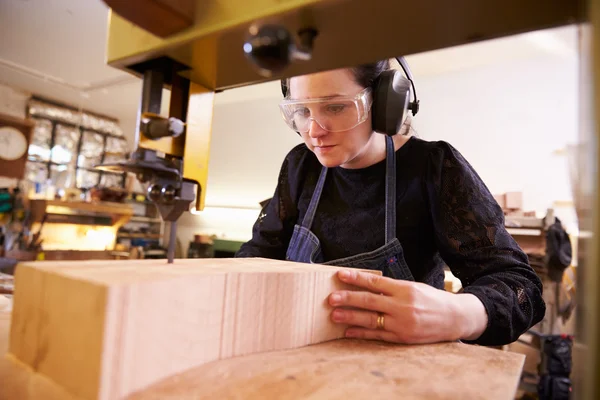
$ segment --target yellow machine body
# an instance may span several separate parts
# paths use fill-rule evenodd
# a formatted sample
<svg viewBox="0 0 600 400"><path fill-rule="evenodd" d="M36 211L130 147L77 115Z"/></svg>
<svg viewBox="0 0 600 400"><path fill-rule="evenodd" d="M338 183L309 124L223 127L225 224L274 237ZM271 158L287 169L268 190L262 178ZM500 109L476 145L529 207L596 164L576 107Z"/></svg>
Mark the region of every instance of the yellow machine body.
<svg viewBox="0 0 600 400"><path fill-rule="evenodd" d="M188 133L183 137L152 140L140 135L139 147L155 150L184 159L183 177L199 182L201 189L196 207L202 210L205 200L213 104L212 92L267 81L246 58L242 49L251 27L258 24L275 23L283 25L291 32L308 27L318 30L312 60L291 63L282 75L268 78L273 79L356 65L376 60L415 53L575 22L583 18L579 1L515 0L461 0L457 1L437 0L409 1L387 0L196 0L193 4L193 25L167 37L159 37L122 17L113 9L110 14L108 34L107 59L108 65L137 74L141 73L139 66L148 61L166 56L190 68L180 73L193 83L190 93L192 103L201 103L202 107L189 106L188 119L195 121L188 125Z"/></svg>

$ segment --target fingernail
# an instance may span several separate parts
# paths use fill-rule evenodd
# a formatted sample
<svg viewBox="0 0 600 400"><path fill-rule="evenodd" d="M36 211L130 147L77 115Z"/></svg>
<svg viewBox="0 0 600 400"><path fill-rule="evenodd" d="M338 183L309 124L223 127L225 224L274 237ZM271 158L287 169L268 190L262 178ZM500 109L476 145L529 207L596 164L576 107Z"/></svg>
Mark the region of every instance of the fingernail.
<svg viewBox="0 0 600 400"><path fill-rule="evenodd" d="M351 272L346 270L343 270L339 272L339 276L342 280L346 280L350 279L351 275Z"/></svg>
<svg viewBox="0 0 600 400"><path fill-rule="evenodd" d="M356 336L356 332L353 330L348 330L345 332L345 336L348 337L354 337Z"/></svg>
<svg viewBox="0 0 600 400"><path fill-rule="evenodd" d="M337 309L332 312L332 316L334 321L339 322L343 321L344 317L344 312L341 310Z"/></svg>
<svg viewBox="0 0 600 400"><path fill-rule="evenodd" d="M335 304L340 302L341 300L341 295L337 294L332 294L330 298L331 302Z"/></svg>

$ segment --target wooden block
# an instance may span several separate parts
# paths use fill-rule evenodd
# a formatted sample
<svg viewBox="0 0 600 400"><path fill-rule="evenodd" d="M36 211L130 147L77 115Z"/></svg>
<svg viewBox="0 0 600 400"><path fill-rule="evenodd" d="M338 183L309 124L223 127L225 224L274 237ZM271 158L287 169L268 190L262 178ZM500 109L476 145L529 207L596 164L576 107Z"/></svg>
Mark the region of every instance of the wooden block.
<svg viewBox="0 0 600 400"><path fill-rule="evenodd" d="M268 398L325 398L338 399L390 398L435 400L444 399L478 399L500 400L513 399L523 365L523 355L456 343L409 346L387 344L379 342L340 339L296 349L261 353L214 361L167 378L126 397L130 400L224 398L261 399ZM82 400L9 354L0 358L0 400ZM10 313L0 312L0 355L7 350Z"/></svg>
<svg viewBox="0 0 600 400"><path fill-rule="evenodd" d="M28 366L17 360L14 356L8 354L4 356L0 356L0 381L3 385L0 385L0 400L84 400L80 398L75 397L53 381L42 375L35 372Z"/></svg>
<svg viewBox="0 0 600 400"><path fill-rule="evenodd" d="M81 400L74 397L61 387L47 378L40 374L36 374L29 366L21 362L11 355L6 353L8 349L8 344L9 328L11 317L11 312L0 312L0 400L36 400L40 399L49 400Z"/></svg>
<svg viewBox="0 0 600 400"><path fill-rule="evenodd" d="M507 208L506 207L506 194L500 194L498 195L493 195L494 198L497 202L499 206L503 209Z"/></svg>
<svg viewBox="0 0 600 400"><path fill-rule="evenodd" d="M344 327L330 322L331 307L327 303L327 296L337 288L354 289L338 281L335 275L340 268L261 259L191 259L177 261L170 266L163 260L88 261L23 263L16 270L14 304L9 351L10 355L38 374L49 379L74 396L85 399L105 399L122 398L166 377L211 361L261 352L295 348L343 337Z"/></svg>
<svg viewBox="0 0 600 400"><path fill-rule="evenodd" d="M508 192L505 194L506 198L506 203L505 207L506 209L515 210L521 210L523 206L523 197L522 192Z"/></svg>
<svg viewBox="0 0 600 400"><path fill-rule="evenodd" d="M541 358L540 349L534 347L517 341L518 342L511 343L508 347L509 351L516 353L523 354L525 357L525 359L523 371L534 375L538 375L539 371L538 371Z"/></svg>
<svg viewBox="0 0 600 400"><path fill-rule="evenodd" d="M508 217L512 218L517 217L524 217L525 215L523 211L518 209L512 209L505 211L505 215Z"/></svg>

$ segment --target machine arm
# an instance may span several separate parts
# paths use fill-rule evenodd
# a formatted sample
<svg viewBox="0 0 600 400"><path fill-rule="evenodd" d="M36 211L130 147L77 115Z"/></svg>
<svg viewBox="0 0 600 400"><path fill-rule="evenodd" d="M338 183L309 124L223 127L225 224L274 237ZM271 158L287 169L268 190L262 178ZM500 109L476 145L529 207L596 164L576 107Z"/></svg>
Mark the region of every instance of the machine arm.
<svg viewBox="0 0 600 400"><path fill-rule="evenodd" d="M196 207L199 208L202 188L199 182L184 178L182 145L176 144L185 140L185 130L189 97L190 82L176 73L180 67L176 64L164 59L154 63L144 71L141 98L135 140L135 150L127 161L101 165L96 168L103 170L134 173L140 182L149 184L147 196L157 207L163 220L170 223L170 238L168 246L168 262L173 263L175 249L177 220L184 212L189 210L191 202L196 201ZM171 87L171 101L168 118L160 116L163 88L168 81ZM148 148L148 144L154 144L161 139L169 139L172 145L168 153L162 153L157 149Z"/></svg>

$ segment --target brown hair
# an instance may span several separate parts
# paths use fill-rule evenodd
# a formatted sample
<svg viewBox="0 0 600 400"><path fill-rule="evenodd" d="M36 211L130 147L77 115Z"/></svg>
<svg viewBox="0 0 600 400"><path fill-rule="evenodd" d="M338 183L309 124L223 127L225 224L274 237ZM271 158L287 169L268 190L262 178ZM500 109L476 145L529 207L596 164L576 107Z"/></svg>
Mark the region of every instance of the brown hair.
<svg viewBox="0 0 600 400"><path fill-rule="evenodd" d="M365 64L350 68L353 74L355 82L364 88L372 86L374 82L381 73L385 71L390 69L390 64L387 59L373 63Z"/></svg>
<svg viewBox="0 0 600 400"><path fill-rule="evenodd" d="M356 83L365 88L371 86L379 75L384 71L390 69L390 63L387 59L373 63L363 64L355 67L351 67L352 74ZM282 93L286 99L289 95L289 78L285 78L281 80Z"/></svg>

